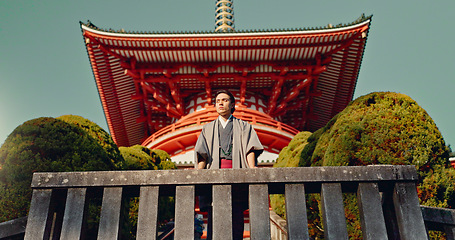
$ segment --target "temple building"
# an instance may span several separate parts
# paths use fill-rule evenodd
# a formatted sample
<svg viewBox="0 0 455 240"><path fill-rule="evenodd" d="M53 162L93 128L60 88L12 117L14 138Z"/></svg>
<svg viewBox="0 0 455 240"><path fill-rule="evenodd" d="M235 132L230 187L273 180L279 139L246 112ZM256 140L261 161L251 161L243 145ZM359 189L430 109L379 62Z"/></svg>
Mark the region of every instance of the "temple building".
<svg viewBox="0 0 455 240"><path fill-rule="evenodd" d="M134 32L106 30L99 28L90 22L81 23L81 29L106 119L111 135L118 146L129 146L140 144L149 148L166 150L179 167L191 166L193 162L193 149L203 125L217 117L213 98L217 90L228 89L236 95L236 111L233 116L249 122L253 125L265 149L259 160L263 163L274 161L279 153L299 131L315 131L323 126L352 100L366 44L371 18L362 16L350 24L312 28L261 31L235 30L231 0L222 0L217 3L215 32Z"/></svg>

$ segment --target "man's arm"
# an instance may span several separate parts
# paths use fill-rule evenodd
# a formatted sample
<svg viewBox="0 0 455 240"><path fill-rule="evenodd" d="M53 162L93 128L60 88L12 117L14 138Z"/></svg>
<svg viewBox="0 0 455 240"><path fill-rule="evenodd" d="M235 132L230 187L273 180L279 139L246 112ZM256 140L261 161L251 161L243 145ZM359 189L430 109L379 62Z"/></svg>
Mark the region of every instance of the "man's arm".
<svg viewBox="0 0 455 240"><path fill-rule="evenodd" d="M208 153L208 149L206 145L206 141L204 132L204 128L208 126L210 123L206 125L205 125L202 130L200 134L196 143L194 151L195 151L195 168L198 169L202 169L206 168L207 162Z"/></svg>
<svg viewBox="0 0 455 240"><path fill-rule="evenodd" d="M257 168L255 164L255 156L254 151L252 151L248 153L247 156L247 161L249 168Z"/></svg>

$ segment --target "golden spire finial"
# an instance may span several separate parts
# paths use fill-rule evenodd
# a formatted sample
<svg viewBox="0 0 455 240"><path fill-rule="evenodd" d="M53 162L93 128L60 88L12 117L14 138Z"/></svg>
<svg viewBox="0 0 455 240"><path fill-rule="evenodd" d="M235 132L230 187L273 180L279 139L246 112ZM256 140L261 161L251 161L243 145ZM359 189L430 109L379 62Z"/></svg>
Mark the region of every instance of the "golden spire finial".
<svg viewBox="0 0 455 240"><path fill-rule="evenodd" d="M215 17L216 21L215 26L215 31L218 32L231 32L235 31L234 19L233 0L216 0L216 12Z"/></svg>

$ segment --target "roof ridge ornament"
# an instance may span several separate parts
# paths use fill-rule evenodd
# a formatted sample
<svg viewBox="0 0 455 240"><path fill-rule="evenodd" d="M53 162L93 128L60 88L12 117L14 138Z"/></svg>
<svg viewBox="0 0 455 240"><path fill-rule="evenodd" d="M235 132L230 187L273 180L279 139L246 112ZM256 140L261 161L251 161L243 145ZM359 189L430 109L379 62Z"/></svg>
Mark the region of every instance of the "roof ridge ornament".
<svg viewBox="0 0 455 240"><path fill-rule="evenodd" d="M233 0L216 0L216 4L215 23L215 32L234 32L235 30L234 19Z"/></svg>

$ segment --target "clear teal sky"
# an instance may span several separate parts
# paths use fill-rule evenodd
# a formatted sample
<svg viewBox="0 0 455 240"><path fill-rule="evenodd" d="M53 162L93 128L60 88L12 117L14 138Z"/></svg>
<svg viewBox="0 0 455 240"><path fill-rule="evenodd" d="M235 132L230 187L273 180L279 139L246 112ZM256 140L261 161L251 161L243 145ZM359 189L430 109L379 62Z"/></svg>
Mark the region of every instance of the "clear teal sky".
<svg viewBox="0 0 455 240"><path fill-rule="evenodd" d="M81 115L108 130L80 30L79 22L89 20L100 28L133 31L180 31L213 30L215 0L129 1L119 0L43 1L0 0L0 145L17 126L30 119L45 116L56 117L67 114ZM442 133L447 144L455 145L455 46L454 0L427 1L417 0L386 1L352 0L337 1L273 0L236 0L234 4L236 29L270 29L316 27L329 24L350 23L362 14L373 15L372 23L354 98L376 91L391 91L407 94L429 113Z"/></svg>

